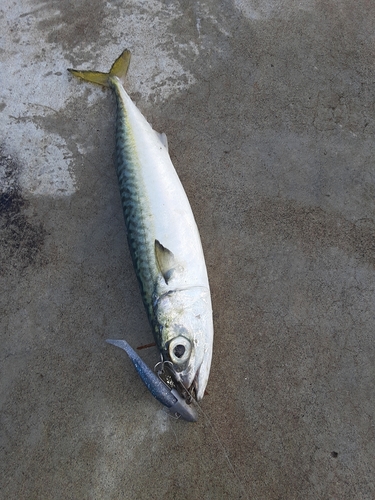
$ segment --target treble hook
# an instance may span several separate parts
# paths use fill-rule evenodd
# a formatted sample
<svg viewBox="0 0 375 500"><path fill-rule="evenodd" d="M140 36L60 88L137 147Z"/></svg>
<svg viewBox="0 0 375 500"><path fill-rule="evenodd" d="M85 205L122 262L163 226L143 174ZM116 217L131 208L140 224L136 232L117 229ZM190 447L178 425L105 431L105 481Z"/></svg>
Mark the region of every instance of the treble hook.
<svg viewBox="0 0 375 500"><path fill-rule="evenodd" d="M188 401L178 392L177 387L180 387L180 383L173 376L174 371L172 367L168 367L172 373L169 375L173 384L173 388L169 383L165 382L163 378L155 374L131 347L125 340L107 340L107 342L116 346L122 349L126 352L144 383L153 396L160 402L167 407L170 413L180 415L182 419L192 422L197 421L198 415L194 408L188 404ZM162 368L168 366L168 361L162 361Z"/></svg>

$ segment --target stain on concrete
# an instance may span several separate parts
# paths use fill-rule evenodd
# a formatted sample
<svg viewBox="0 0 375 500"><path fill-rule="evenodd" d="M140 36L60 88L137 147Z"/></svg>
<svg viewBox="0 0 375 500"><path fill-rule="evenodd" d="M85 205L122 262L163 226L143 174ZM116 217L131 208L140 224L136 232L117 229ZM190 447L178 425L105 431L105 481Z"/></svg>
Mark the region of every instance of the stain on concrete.
<svg viewBox="0 0 375 500"><path fill-rule="evenodd" d="M41 222L37 222L31 215L29 211L30 205L23 195L19 182L20 167L9 155L5 155L3 148L0 147L0 245L2 249L0 260L0 271L3 276L7 273L15 270L20 271L32 265L40 266L45 261L41 253L43 248L46 232Z"/></svg>
<svg viewBox="0 0 375 500"><path fill-rule="evenodd" d="M77 2L69 1L61 3L62 2L51 0L45 3L44 9L47 8L50 12L50 16L38 22L38 28L40 32L46 34L46 42L50 44L57 44L65 50L71 50L72 47L77 47L84 39L86 47L97 42L100 36L103 25L108 14L105 4L99 3L94 3L87 0L81 0Z"/></svg>
<svg viewBox="0 0 375 500"><path fill-rule="evenodd" d="M353 222L347 220L338 213L326 212L318 207L307 207L289 200L266 199L261 201L259 205L252 206L245 215L242 226L242 230L263 231L271 240L294 244L311 257L315 257L320 253L330 248L340 250L347 254L352 256L360 263L375 266L375 224L372 218L366 218Z"/></svg>

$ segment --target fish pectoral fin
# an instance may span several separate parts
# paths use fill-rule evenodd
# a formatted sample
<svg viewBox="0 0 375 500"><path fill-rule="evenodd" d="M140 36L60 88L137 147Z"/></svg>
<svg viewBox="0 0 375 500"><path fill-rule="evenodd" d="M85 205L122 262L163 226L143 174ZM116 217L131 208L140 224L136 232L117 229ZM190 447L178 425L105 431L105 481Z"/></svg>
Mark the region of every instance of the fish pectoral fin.
<svg viewBox="0 0 375 500"><path fill-rule="evenodd" d="M161 273L166 283L172 278L174 271L177 266L177 263L175 259L174 255L170 250L165 247L157 240L155 240L155 255L158 266Z"/></svg>

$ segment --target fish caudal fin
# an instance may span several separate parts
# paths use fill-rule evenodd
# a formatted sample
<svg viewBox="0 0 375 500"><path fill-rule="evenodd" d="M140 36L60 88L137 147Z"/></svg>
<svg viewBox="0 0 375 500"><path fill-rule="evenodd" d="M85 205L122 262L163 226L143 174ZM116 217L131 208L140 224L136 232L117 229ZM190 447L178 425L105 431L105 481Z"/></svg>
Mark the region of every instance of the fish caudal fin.
<svg viewBox="0 0 375 500"><path fill-rule="evenodd" d="M110 86L110 81L111 77L118 77L119 79L123 79L126 76L130 62L131 55L129 50L125 49L122 53L116 60L113 64L109 72L107 73L92 71L82 71L69 68L68 71L75 76L80 78L86 81L108 87Z"/></svg>

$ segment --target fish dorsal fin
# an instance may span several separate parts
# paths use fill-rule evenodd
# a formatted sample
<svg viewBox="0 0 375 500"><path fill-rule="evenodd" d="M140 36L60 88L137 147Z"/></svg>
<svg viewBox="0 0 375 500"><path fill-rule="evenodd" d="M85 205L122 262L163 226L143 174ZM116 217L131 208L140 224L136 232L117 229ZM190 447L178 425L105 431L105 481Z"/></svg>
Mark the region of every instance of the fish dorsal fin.
<svg viewBox="0 0 375 500"><path fill-rule="evenodd" d="M166 283L170 280L177 265L174 255L170 250L165 247L157 240L155 240L155 255L158 266L161 273Z"/></svg>

